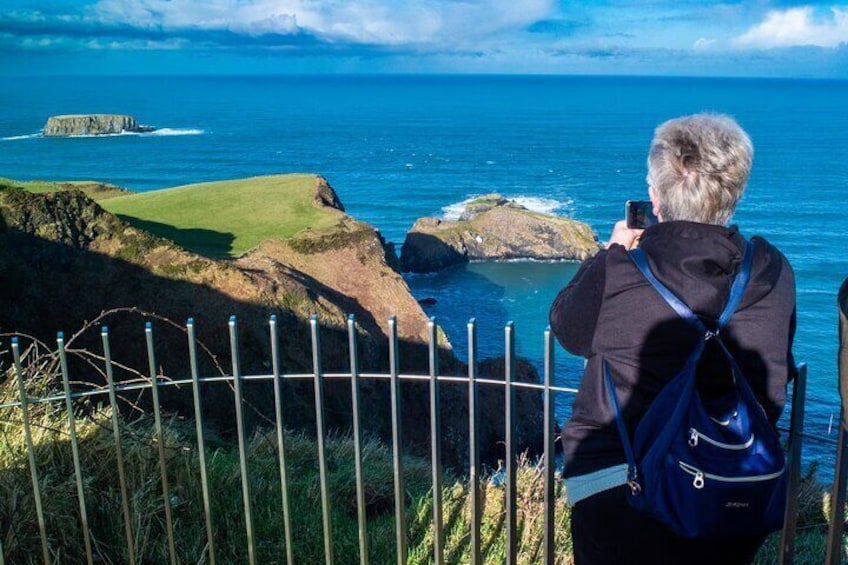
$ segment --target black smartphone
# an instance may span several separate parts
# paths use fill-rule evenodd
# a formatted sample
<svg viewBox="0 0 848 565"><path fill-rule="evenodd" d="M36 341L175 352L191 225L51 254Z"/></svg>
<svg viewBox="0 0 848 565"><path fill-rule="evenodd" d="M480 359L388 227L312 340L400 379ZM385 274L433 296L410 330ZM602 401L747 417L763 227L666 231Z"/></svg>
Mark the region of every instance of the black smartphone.
<svg viewBox="0 0 848 565"><path fill-rule="evenodd" d="M653 203L649 200L627 200L625 206L625 216L627 227L631 229L644 229L659 222L653 212Z"/></svg>

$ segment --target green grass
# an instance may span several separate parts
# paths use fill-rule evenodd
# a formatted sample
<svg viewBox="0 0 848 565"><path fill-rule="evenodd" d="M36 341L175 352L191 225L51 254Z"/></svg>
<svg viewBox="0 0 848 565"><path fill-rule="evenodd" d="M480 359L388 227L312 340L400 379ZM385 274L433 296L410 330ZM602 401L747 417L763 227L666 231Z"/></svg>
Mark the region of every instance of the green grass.
<svg viewBox="0 0 848 565"><path fill-rule="evenodd" d="M239 256L266 239L288 239L306 230L319 231L332 227L339 220L339 214L331 210L314 206L313 197L316 181L315 175L276 175L237 180L203 183L118 197L102 202L104 208L118 215L133 225L176 242L180 246L203 255L215 258Z"/></svg>

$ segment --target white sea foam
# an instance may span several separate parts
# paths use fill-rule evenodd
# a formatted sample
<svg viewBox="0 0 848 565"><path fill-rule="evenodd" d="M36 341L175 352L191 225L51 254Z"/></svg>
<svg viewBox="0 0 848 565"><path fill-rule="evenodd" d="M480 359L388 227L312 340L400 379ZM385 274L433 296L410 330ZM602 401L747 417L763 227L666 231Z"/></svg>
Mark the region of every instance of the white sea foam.
<svg viewBox="0 0 848 565"><path fill-rule="evenodd" d="M573 200L567 199L562 201L548 198L528 196L518 196L510 199L530 210L541 213L554 214L566 214L570 212L573 205Z"/></svg>
<svg viewBox="0 0 848 565"><path fill-rule="evenodd" d="M541 197L520 195L515 197L507 196L506 198L534 212L549 214L570 215L573 207L573 200L569 199L563 200L559 200ZM469 203L478 198L480 195L473 195L465 200L442 207L443 219L448 220L455 220L459 219Z"/></svg>
<svg viewBox="0 0 848 565"><path fill-rule="evenodd" d="M458 220L470 202L477 198L473 196L463 201L445 206L442 208L443 214L443 219L448 220Z"/></svg>
<svg viewBox="0 0 848 565"><path fill-rule="evenodd" d="M138 134L142 136L180 136L203 135L205 130L198 128L161 128L154 130L155 131Z"/></svg>
<svg viewBox="0 0 848 565"><path fill-rule="evenodd" d="M2 140L7 141L13 141L17 140L30 139L42 137L42 133L34 133L36 134L23 135L11 136L7 137L3 137Z"/></svg>
<svg viewBox="0 0 848 565"><path fill-rule="evenodd" d="M141 132L123 131L119 133L103 134L91 134L66 136L70 138L97 138L120 137L130 136L145 137L153 137L184 136L201 135L205 133L205 130L198 128L159 128L152 131L146 132ZM13 136L0 138L5 141L11 141L38 138L44 138L41 132L32 134Z"/></svg>
<svg viewBox="0 0 848 565"><path fill-rule="evenodd" d="M70 138L74 139L81 138L87 139L92 138L107 138L114 137L135 136L139 136L143 134L136 132L122 131L119 133L97 134L83 134L64 136L58 136L64 138Z"/></svg>

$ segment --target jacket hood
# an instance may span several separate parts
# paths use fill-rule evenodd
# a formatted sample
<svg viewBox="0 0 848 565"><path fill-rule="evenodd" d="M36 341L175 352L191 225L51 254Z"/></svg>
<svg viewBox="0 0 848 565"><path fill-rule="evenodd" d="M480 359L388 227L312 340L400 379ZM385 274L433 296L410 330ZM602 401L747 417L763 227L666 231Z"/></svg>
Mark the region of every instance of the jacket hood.
<svg viewBox="0 0 848 565"><path fill-rule="evenodd" d="M686 289L683 297L694 311L712 317L720 313L729 294L729 288L741 264L746 241L735 225L729 227L684 221L661 222L646 229L640 241L640 247L645 251L655 275L668 286L672 288ZM759 297L776 283L782 270L783 260L779 252L762 238L754 237L752 241L755 247L749 286L744 303Z"/></svg>

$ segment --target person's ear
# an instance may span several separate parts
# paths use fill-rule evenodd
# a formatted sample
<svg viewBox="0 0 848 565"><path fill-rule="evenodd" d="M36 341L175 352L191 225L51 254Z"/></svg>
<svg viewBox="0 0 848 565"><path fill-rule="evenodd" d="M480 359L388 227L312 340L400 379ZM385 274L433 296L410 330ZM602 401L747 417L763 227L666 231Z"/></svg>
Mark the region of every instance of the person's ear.
<svg viewBox="0 0 848 565"><path fill-rule="evenodd" d="M655 191L652 185L649 185L649 196L652 203L652 212L661 222L662 220L660 213L660 205L659 200Z"/></svg>

